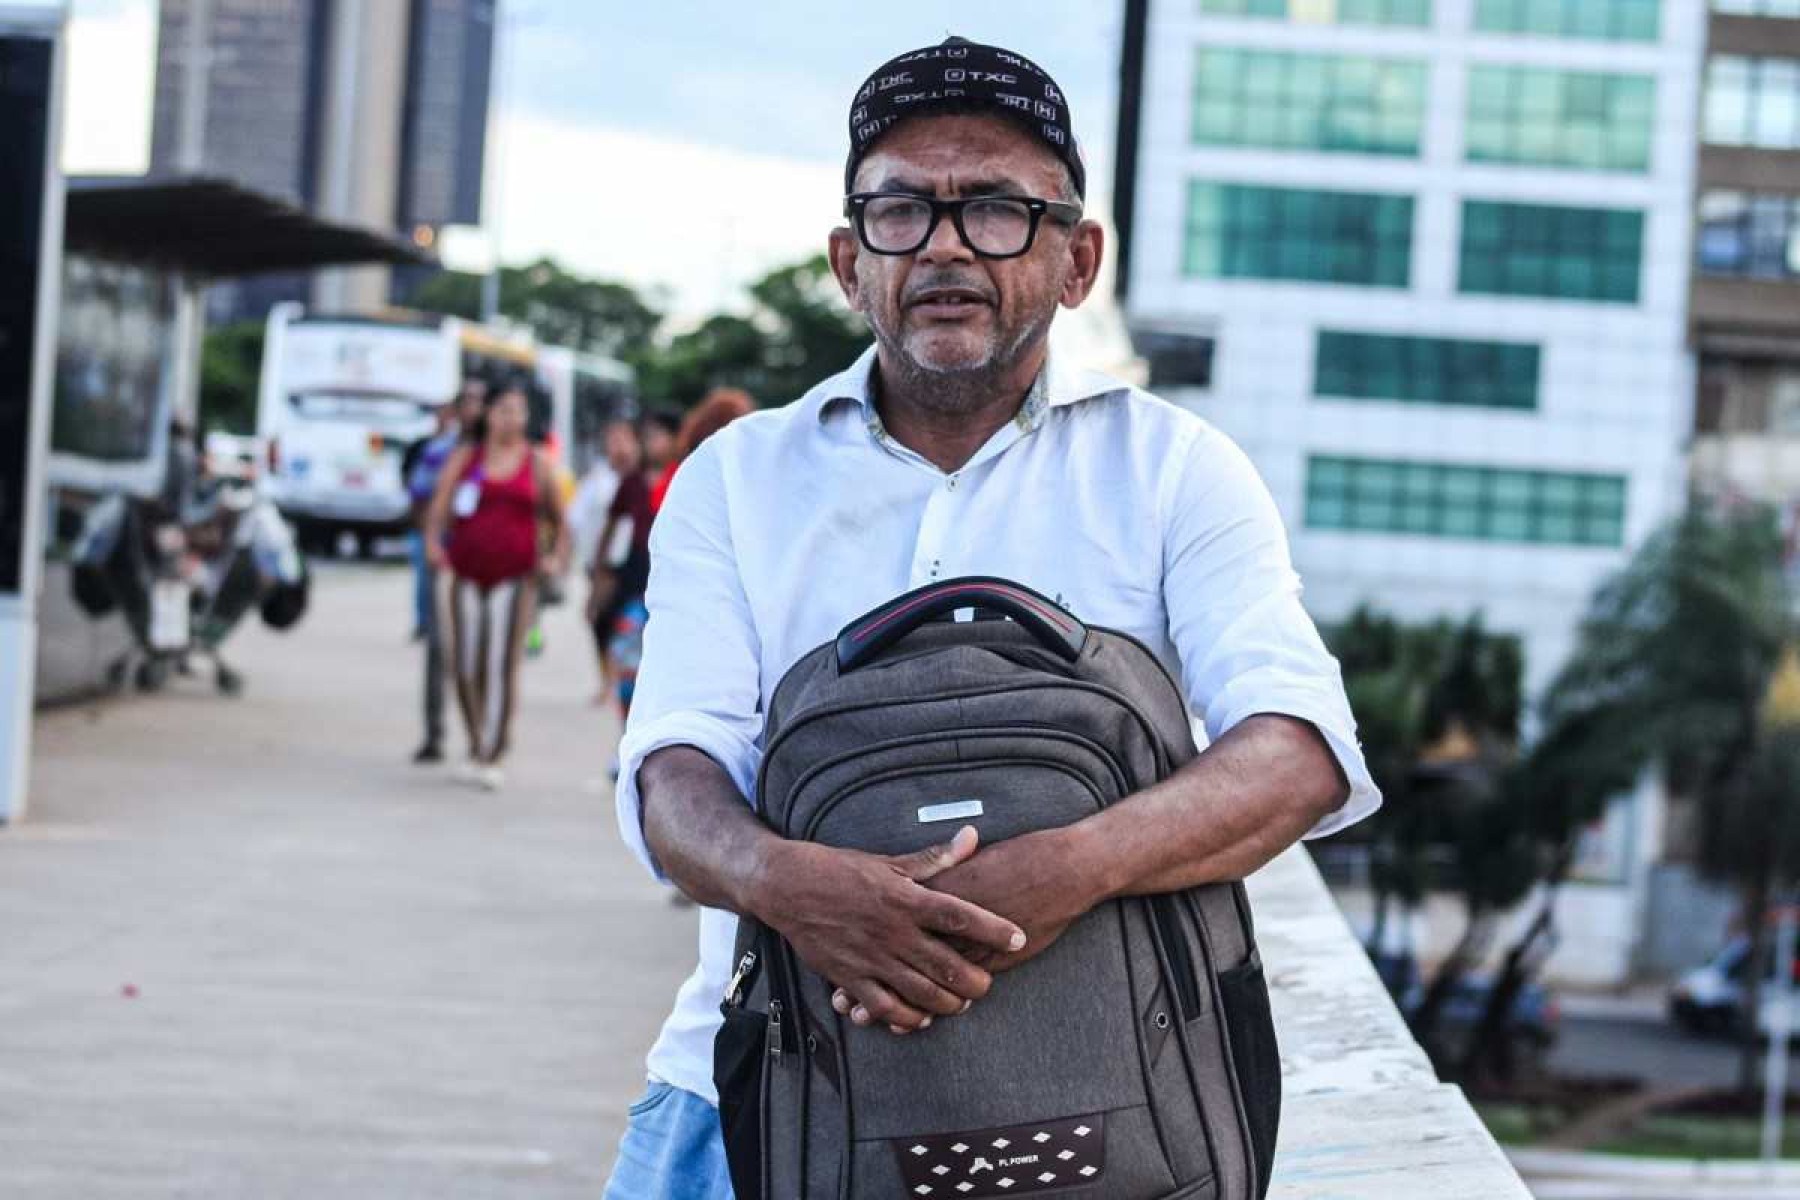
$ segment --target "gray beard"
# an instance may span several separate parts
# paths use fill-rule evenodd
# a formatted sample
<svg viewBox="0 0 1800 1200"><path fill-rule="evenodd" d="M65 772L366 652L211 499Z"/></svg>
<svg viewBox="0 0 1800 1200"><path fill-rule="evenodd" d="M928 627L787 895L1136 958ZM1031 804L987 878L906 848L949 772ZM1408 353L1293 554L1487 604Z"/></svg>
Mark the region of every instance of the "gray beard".
<svg viewBox="0 0 1800 1200"><path fill-rule="evenodd" d="M1006 343L995 348L982 363L973 366L941 368L921 363L906 349L903 342L871 322L877 340L891 362L894 377L891 384L911 401L934 415L955 416L975 412L992 403L1014 367L1047 331L1054 317L1054 311L1040 321L1027 325Z"/></svg>

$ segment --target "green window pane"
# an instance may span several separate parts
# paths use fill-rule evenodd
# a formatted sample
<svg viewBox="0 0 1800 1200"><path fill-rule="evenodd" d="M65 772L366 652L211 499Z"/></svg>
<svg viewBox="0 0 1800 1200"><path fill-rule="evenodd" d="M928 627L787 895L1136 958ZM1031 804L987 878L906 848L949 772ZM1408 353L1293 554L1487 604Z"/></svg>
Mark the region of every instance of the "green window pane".
<svg viewBox="0 0 1800 1200"><path fill-rule="evenodd" d="M1615 6L1615 20L1612 36L1621 40L1658 41L1660 34L1659 21L1661 0L1621 0Z"/></svg>
<svg viewBox="0 0 1800 1200"><path fill-rule="evenodd" d="M1659 31L1658 0L1476 0L1475 29L1486 32L1613 40L1656 41Z"/></svg>
<svg viewBox="0 0 1800 1200"><path fill-rule="evenodd" d="M1203 183L1196 181L1189 191L1188 241L1183 266L1189 275L1304 280L1378 286L1406 286L1410 269L1411 199L1403 197Z"/></svg>
<svg viewBox="0 0 1800 1200"><path fill-rule="evenodd" d="M1465 292L1633 303L1637 300L1643 214L1631 211L1466 201L1458 288Z"/></svg>
<svg viewBox="0 0 1800 1200"><path fill-rule="evenodd" d="M1616 545L1623 537L1625 482L1622 477L1421 462L1401 462L1317 456L1308 460L1306 521L1315 528L1574 545Z"/></svg>
<svg viewBox="0 0 1800 1200"><path fill-rule="evenodd" d="M1654 121L1654 80L1644 76L1488 66L1471 71L1466 120L1466 155L1472 161L1504 161L1599 170L1647 170L1649 140Z"/></svg>
<svg viewBox="0 0 1800 1200"><path fill-rule="evenodd" d="M1607 136L1604 166L1612 169L1646 171L1650 164L1650 132L1648 128L1635 128L1610 131Z"/></svg>
<svg viewBox="0 0 1800 1200"><path fill-rule="evenodd" d="M1582 538L1582 526L1578 517L1573 513L1545 511L1539 514L1537 525L1537 540L1547 543L1565 544L1581 542Z"/></svg>
<svg viewBox="0 0 1800 1200"><path fill-rule="evenodd" d="M1315 352L1315 395L1333 398L1529 409L1536 407L1538 349L1532 345L1320 330Z"/></svg>
<svg viewBox="0 0 1800 1200"><path fill-rule="evenodd" d="M1469 97L1469 112L1471 117L1500 117L1511 109L1511 85L1512 73L1502 68L1477 66L1471 68L1468 79Z"/></svg>
<svg viewBox="0 0 1800 1200"><path fill-rule="evenodd" d="M1197 53L1192 138L1199 144L1249 145L1339 152L1417 155L1424 108L1424 64L1380 58L1208 47Z"/></svg>
<svg viewBox="0 0 1800 1200"><path fill-rule="evenodd" d="M1401 25L1424 26L1431 22L1432 0L1198 0L1199 12L1217 15L1295 20L1310 23L1331 22L1348 24Z"/></svg>
<svg viewBox="0 0 1800 1200"><path fill-rule="evenodd" d="M1284 111L1276 105L1239 110L1238 119L1242 134L1237 140L1245 144L1258 145L1280 145L1277 139L1283 125Z"/></svg>

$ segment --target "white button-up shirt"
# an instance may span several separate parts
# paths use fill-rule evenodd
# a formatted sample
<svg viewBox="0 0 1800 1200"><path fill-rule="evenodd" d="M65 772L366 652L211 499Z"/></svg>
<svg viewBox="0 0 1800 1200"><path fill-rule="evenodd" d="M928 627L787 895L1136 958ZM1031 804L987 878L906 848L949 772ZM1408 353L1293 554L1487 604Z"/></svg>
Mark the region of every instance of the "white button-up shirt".
<svg viewBox="0 0 1800 1200"><path fill-rule="evenodd" d="M747 798L753 795L763 712L784 672L854 618L905 591L938 579L970 574L1011 578L1055 599L1083 621L1129 632L1167 662L1212 739L1256 713L1286 714L1313 723L1334 753L1350 784L1348 800L1307 835L1332 833L1372 812L1381 801L1360 754L1339 670L1303 609L1280 515L1246 455L1203 419L1140 390L1098 374L1062 370L1053 355L1016 416L955 472L945 473L886 434L870 396L874 350L788 407L748 415L709 439L679 470L653 528L643 657L620 757L617 812L624 841L655 872L642 830L636 774L650 752L679 743L696 747L721 764ZM702 909L699 966L683 987L647 1063L652 1076L714 1101L711 1046L733 960L736 916Z"/></svg>

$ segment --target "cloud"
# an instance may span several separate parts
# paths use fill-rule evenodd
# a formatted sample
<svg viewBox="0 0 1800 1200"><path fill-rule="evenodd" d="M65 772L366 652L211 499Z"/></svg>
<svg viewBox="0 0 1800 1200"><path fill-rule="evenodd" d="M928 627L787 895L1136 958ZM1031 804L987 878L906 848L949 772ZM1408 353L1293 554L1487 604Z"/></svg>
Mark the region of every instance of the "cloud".
<svg viewBox="0 0 1800 1200"><path fill-rule="evenodd" d="M147 170L149 155L149 125L154 93L156 26L154 6L145 0L77 0L68 23L62 164L67 173L139 173Z"/></svg>
<svg viewBox="0 0 1800 1200"><path fill-rule="evenodd" d="M709 312L741 303L741 288L771 269L824 250L827 232L840 221L841 164L750 153L658 135L513 114L499 119L487 200L487 217L497 228L501 258L512 264L548 255L578 273L619 279L641 286L670 285L675 312Z"/></svg>

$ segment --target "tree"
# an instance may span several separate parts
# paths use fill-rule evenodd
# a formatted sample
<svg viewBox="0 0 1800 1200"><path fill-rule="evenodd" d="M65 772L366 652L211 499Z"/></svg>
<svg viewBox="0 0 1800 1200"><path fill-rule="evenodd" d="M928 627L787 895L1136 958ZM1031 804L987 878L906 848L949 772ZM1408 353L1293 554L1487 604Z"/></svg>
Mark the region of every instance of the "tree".
<svg viewBox="0 0 1800 1200"><path fill-rule="evenodd" d="M764 403L785 403L850 364L870 341L866 324L845 306L824 254L770 272L749 288L753 304L748 316L718 314L634 362L645 401L686 407L716 386L740 387Z"/></svg>
<svg viewBox="0 0 1800 1200"><path fill-rule="evenodd" d="M547 258L519 267L501 267L498 306L500 314L528 326L542 342L629 360L647 350L664 314L629 284L578 277ZM483 277L446 271L423 284L411 299L414 308L472 319L479 319Z"/></svg>
<svg viewBox="0 0 1800 1200"><path fill-rule="evenodd" d="M1462 976L1484 956L1499 915L1524 895L1536 877L1536 856L1523 818L1506 783L1518 732L1522 663L1517 640L1486 632L1479 617L1412 627L1363 608L1331 632L1369 767L1386 800L1365 831L1372 840L1371 879L1376 896L1370 953L1380 951L1391 905L1415 909L1435 886L1452 886L1464 901L1465 923L1456 947L1434 975L1409 1017L1415 1034L1440 1064L1448 1065L1448 1054L1436 1036L1436 1022Z"/></svg>
<svg viewBox="0 0 1800 1200"><path fill-rule="evenodd" d="M255 432L265 325L259 321L242 321L208 330L203 340L199 389L199 415L202 429L247 434Z"/></svg>
<svg viewBox="0 0 1800 1200"><path fill-rule="evenodd" d="M1538 785L1564 817L1596 812L1604 788L1622 792L1636 772L1656 767L1671 792L1695 802L1699 833L1698 866L1702 874L1734 887L1743 899L1754 961L1766 950L1764 913L1772 897L1800 871L1800 700L1789 704L1776 684L1776 669L1794 638L1793 601L1782 573L1782 536L1773 514L1766 509L1695 506L1653 535L1621 570L1598 589L1579 633L1577 647L1544 699L1545 748L1534 756ZM1743 1083L1753 1085L1755 1009L1747 1009ZM1745 1002L1756 1004L1754 981Z"/></svg>
<svg viewBox="0 0 1800 1200"><path fill-rule="evenodd" d="M773 270L749 287L749 312L713 314L692 328L669 336L658 295L646 296L624 283L580 278L548 260L500 270L498 312L529 327L541 341L618 357L637 370L639 392L647 403L687 407L716 386L738 386L765 403L785 403L851 362L870 340L866 324L846 307L823 254ZM416 308L474 319L479 317L482 277L446 272L427 281L412 298Z"/></svg>
<svg viewBox="0 0 1800 1200"><path fill-rule="evenodd" d="M755 393L779 404L798 397L815 384L847 367L872 340L867 323L848 308L825 255L821 254L773 271L749 288L758 310L772 323L766 344L764 391Z"/></svg>

